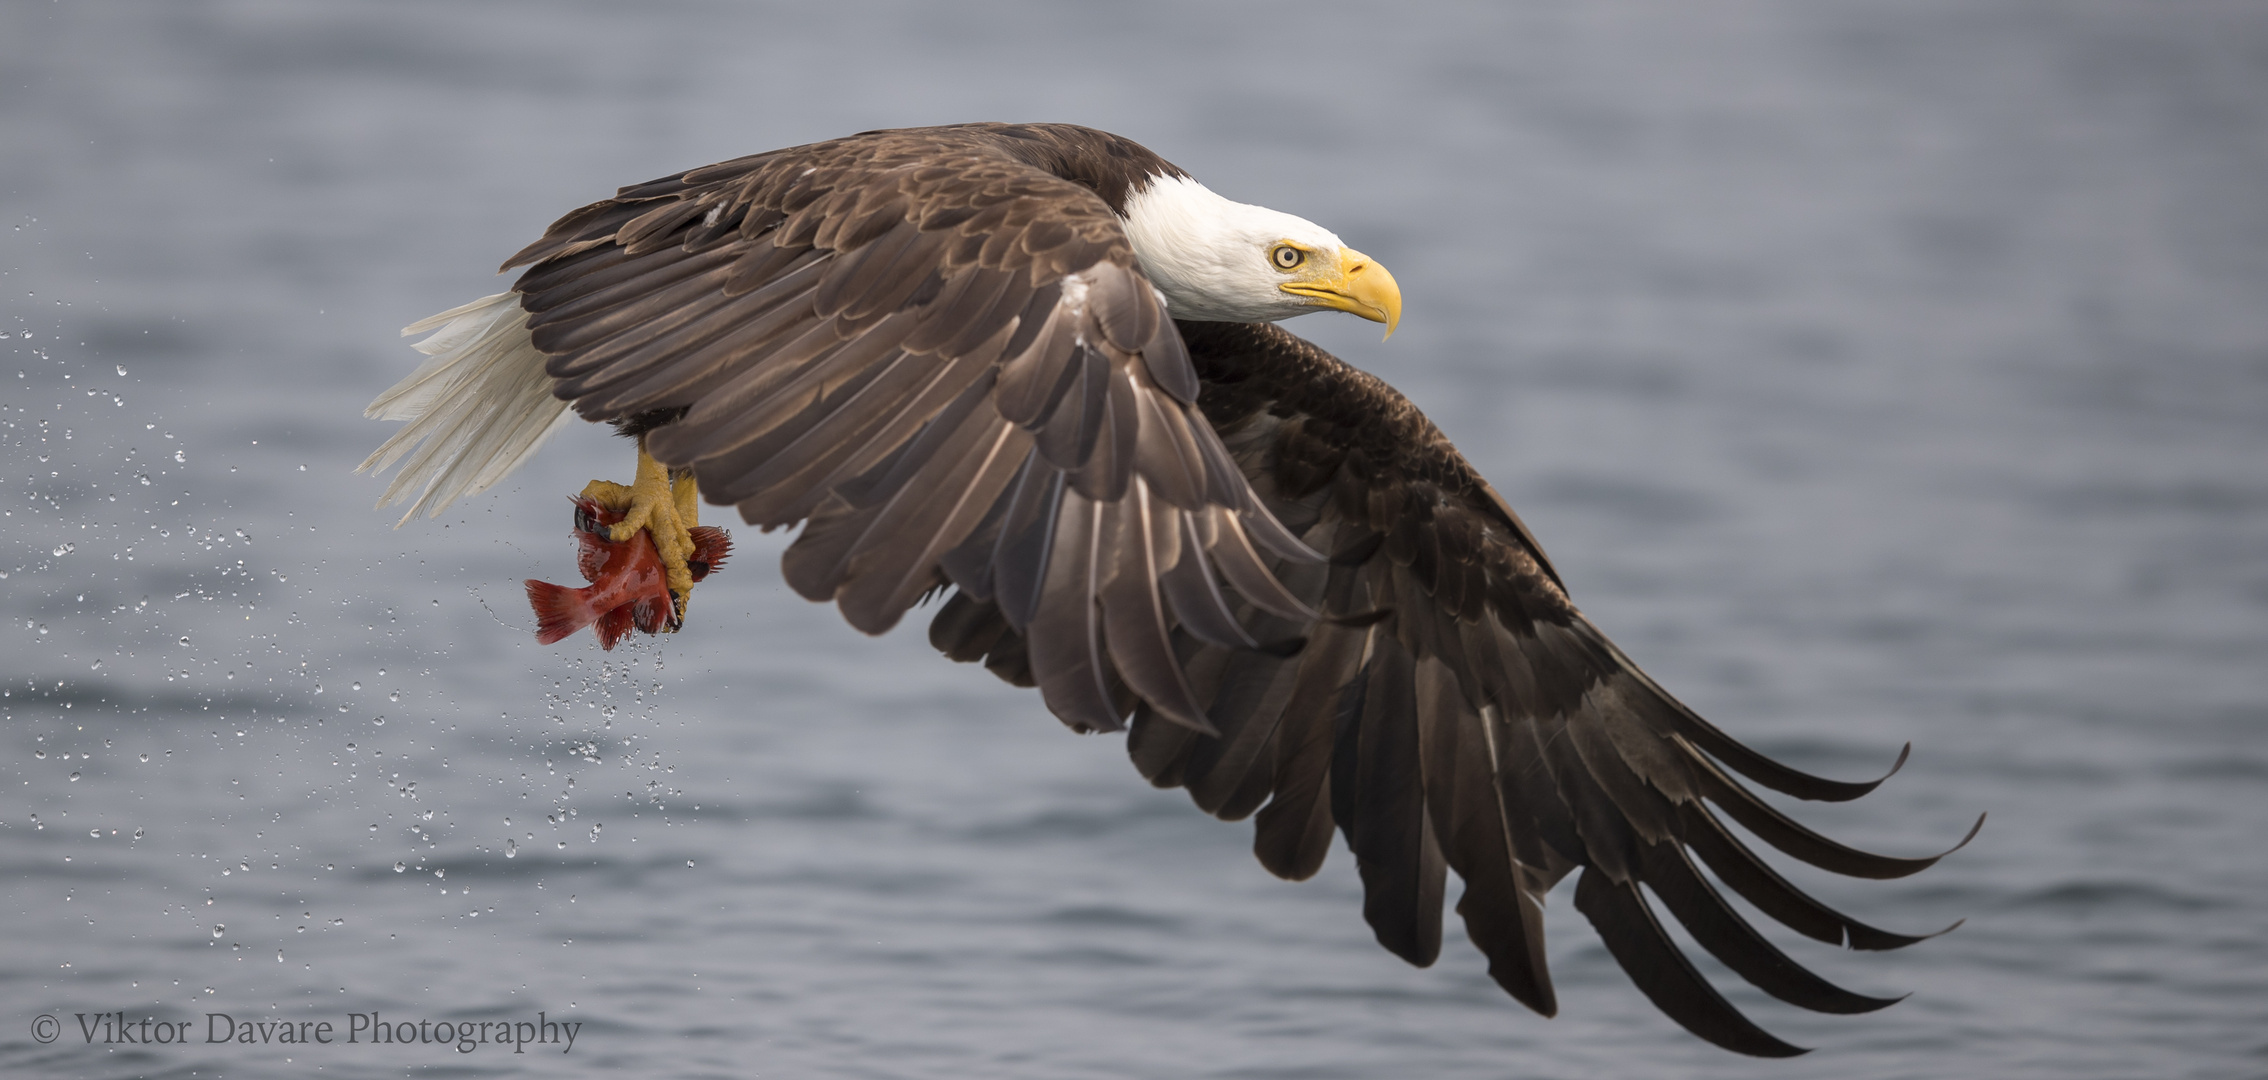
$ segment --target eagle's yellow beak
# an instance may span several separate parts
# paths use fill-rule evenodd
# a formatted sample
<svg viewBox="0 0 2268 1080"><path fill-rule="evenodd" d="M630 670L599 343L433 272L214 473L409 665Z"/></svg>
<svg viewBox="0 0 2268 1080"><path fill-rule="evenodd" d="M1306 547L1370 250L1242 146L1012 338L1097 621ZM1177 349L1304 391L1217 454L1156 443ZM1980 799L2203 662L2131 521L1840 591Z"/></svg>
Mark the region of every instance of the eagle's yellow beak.
<svg viewBox="0 0 2268 1080"><path fill-rule="evenodd" d="M1336 266L1308 279L1287 282L1279 287L1285 291L1308 298L1315 304L1350 313L1387 326L1386 338L1390 338L1398 324L1401 308L1401 298L1397 284L1390 272L1353 248L1340 248Z"/></svg>

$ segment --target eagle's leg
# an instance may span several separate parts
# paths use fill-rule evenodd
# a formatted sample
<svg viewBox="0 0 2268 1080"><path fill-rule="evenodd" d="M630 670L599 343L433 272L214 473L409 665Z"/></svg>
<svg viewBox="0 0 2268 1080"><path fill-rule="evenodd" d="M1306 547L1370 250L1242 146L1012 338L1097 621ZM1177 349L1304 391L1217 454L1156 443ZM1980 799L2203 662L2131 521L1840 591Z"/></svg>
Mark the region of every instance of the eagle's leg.
<svg viewBox="0 0 2268 1080"><path fill-rule="evenodd" d="M640 437L634 482L627 486L595 479L584 488L583 496L623 512L623 519L610 527L609 539L616 543L627 541L643 528L650 534L666 573L667 584L674 599L674 616L668 629L673 630L682 621L694 582L688 562L695 549L690 530L698 525L698 486L689 470L673 477L671 470L647 453Z"/></svg>

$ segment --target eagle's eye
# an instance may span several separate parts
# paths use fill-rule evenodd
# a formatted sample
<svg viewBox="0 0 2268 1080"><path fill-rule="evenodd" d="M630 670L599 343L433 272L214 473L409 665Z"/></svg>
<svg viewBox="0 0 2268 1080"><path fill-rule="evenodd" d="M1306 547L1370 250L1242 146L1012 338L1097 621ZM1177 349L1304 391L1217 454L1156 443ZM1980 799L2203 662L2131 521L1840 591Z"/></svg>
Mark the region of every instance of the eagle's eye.
<svg viewBox="0 0 2268 1080"><path fill-rule="evenodd" d="M1306 260L1306 252L1288 243L1276 245L1271 254L1272 262L1279 270L1291 270L1301 265Z"/></svg>

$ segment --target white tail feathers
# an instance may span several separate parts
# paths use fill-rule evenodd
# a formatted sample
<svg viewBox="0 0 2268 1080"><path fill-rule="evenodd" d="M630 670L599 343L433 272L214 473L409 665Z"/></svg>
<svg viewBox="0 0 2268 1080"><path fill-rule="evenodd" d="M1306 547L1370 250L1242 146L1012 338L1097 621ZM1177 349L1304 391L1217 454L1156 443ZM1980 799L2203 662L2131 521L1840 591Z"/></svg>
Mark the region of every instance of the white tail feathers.
<svg viewBox="0 0 2268 1080"><path fill-rule="evenodd" d="M522 464L567 417L567 404L553 396L543 354L533 347L516 294L507 292L482 298L405 327L403 336L438 331L413 346L430 357L416 371L373 401L364 416L408 423L356 468L358 473L382 471L407 454L408 458L378 504L379 508L417 495L397 527L423 511L434 517L458 498L486 490Z"/></svg>

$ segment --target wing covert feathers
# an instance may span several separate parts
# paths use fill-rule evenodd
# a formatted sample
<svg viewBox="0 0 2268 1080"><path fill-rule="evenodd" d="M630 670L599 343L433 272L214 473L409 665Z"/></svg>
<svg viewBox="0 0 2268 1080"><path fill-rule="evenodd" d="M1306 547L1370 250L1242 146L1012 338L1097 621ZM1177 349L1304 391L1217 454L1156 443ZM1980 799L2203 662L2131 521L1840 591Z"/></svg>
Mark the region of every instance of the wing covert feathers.
<svg viewBox="0 0 2268 1080"><path fill-rule="evenodd" d="M1162 299L1140 272L1112 205L1137 178L1178 171L1132 144L1077 128L980 125L880 133L746 158L636 186L569 215L507 265L529 265L516 287L557 394L588 420L672 417L645 436L649 453L698 477L703 493L765 529L805 523L783 562L788 583L804 597L836 603L852 626L879 634L940 585L995 606L1020 640L1018 664L1058 716L1079 731L1122 728L1136 699L1191 730L1214 730L1175 649L1184 627L1231 648L1297 649L1297 629L1261 640L1244 627L1243 604L1302 621L1313 613L1279 584L1268 562L1320 561L1272 519L1195 405L1200 384ZM1069 167L1084 143L1105 166Z"/></svg>

